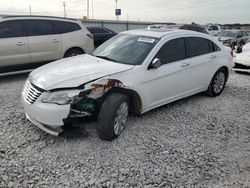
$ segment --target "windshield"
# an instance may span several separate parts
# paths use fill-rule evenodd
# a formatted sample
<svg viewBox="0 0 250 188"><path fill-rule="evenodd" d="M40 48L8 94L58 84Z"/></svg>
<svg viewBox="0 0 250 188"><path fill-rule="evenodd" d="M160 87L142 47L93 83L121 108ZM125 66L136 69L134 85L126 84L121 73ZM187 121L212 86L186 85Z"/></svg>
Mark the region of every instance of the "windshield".
<svg viewBox="0 0 250 188"><path fill-rule="evenodd" d="M219 33L218 32L217 36L226 37L235 37L237 33L237 31L223 31Z"/></svg>
<svg viewBox="0 0 250 188"><path fill-rule="evenodd" d="M96 49L92 54L93 55L97 57L105 59L124 64L135 65L140 65L145 59L157 42L159 40L155 38L136 35L123 34L119 34L106 42Z"/></svg>

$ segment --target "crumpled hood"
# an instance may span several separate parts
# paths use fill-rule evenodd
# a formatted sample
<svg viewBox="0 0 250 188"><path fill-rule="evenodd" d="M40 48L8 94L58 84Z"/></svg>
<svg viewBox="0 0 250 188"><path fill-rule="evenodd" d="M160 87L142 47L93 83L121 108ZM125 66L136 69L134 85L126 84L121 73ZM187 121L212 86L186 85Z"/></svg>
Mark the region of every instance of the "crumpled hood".
<svg viewBox="0 0 250 188"><path fill-rule="evenodd" d="M36 69L30 74L30 79L32 83L45 90L48 90L60 88L68 88L77 87L87 82L103 77L113 74L125 71L133 68L133 65L126 65L113 62L102 59L89 55L85 55L78 56L59 60Z"/></svg>

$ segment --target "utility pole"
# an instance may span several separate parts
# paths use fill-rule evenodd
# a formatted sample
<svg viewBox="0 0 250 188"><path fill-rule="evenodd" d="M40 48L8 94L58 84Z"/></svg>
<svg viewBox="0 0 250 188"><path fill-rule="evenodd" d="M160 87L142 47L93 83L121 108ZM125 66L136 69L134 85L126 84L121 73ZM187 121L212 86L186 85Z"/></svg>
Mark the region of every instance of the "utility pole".
<svg viewBox="0 0 250 188"><path fill-rule="evenodd" d="M89 0L87 0L87 19L89 19Z"/></svg>
<svg viewBox="0 0 250 188"><path fill-rule="evenodd" d="M94 5L93 0L92 1L92 19L94 19Z"/></svg>
<svg viewBox="0 0 250 188"><path fill-rule="evenodd" d="M29 5L29 10L31 16L32 14L31 5L30 7Z"/></svg>
<svg viewBox="0 0 250 188"><path fill-rule="evenodd" d="M64 12L64 16L66 19L66 2L63 2Z"/></svg>

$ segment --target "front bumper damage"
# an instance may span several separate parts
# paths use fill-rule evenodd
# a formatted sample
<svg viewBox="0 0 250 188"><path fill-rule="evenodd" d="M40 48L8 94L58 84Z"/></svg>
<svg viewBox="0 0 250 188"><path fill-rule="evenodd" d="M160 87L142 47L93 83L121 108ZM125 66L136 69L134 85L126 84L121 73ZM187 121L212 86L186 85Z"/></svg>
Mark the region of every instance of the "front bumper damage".
<svg viewBox="0 0 250 188"><path fill-rule="evenodd" d="M39 122L34 119L32 119L26 112L26 117L28 120L39 128L48 133L52 135L57 136L64 131L62 129L61 127L55 128L50 127L52 126L47 126Z"/></svg>
<svg viewBox="0 0 250 188"><path fill-rule="evenodd" d="M23 95L22 100L25 111L26 116L29 121L41 129L48 133L52 135L57 136L62 133L66 125L74 123L76 119L87 117L92 117L96 118L103 101L105 100L105 98L111 90L118 88L126 88L119 80L105 79L100 79L102 80L97 80L83 85L78 88L83 88L82 90L72 103L67 105L61 105L46 103L42 103L43 94L32 104L27 104Z"/></svg>

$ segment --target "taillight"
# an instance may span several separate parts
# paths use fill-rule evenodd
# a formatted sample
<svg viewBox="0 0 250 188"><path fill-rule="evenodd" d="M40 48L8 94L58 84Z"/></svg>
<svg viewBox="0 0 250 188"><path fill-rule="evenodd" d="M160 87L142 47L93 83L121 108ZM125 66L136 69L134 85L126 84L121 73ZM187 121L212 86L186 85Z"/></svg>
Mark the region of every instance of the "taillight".
<svg viewBox="0 0 250 188"><path fill-rule="evenodd" d="M93 39L93 35L89 33L87 34L86 35L92 39Z"/></svg>

